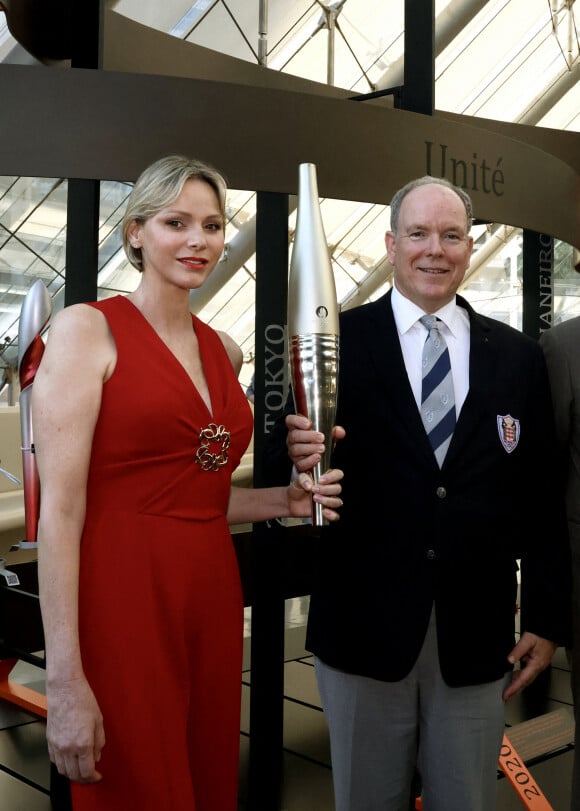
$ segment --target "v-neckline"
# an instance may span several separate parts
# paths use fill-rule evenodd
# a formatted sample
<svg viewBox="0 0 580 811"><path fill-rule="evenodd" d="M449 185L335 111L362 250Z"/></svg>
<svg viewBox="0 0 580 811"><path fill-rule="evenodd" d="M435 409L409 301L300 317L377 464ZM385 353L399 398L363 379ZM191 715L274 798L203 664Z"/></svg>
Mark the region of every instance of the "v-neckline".
<svg viewBox="0 0 580 811"><path fill-rule="evenodd" d="M201 366L207 386L210 402L210 407L206 402L200 393L198 388L194 381L178 358L157 332L153 326L137 306L126 296L120 295L119 298L127 302L164 350L188 382L195 395L198 399L209 416L213 421L213 413L215 404L210 385L210 380L206 372L206 366L204 356L204 347L202 347L203 339L200 340L200 334L195 328L195 322L193 314L190 313L191 319L191 326L197 340L199 350Z"/></svg>

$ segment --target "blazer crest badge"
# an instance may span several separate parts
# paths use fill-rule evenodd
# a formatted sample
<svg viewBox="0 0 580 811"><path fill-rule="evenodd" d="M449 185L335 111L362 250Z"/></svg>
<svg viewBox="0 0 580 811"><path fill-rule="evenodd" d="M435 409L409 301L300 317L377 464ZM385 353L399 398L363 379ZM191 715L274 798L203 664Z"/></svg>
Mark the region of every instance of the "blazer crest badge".
<svg viewBox="0 0 580 811"><path fill-rule="evenodd" d="M502 444L507 453L511 453L518 445L520 434L520 421L508 414L509 415L497 415L497 422L499 437Z"/></svg>

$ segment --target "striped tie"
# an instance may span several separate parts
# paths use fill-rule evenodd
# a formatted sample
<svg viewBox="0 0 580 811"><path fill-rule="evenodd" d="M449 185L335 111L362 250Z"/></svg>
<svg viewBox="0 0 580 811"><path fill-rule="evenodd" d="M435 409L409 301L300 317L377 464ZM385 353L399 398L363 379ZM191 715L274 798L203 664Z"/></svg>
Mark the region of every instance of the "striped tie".
<svg viewBox="0 0 580 811"><path fill-rule="evenodd" d="M428 332L422 354L422 381L421 414L423 422L438 463L441 468L456 424L456 414L449 352L444 338L437 326L438 319L431 315L425 315L419 319Z"/></svg>

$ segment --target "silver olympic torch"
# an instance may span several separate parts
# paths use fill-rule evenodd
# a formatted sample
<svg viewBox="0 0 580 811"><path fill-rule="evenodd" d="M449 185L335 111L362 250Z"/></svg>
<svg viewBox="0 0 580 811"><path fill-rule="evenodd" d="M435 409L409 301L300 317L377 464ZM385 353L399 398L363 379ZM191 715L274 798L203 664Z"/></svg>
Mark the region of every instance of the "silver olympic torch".
<svg viewBox="0 0 580 811"><path fill-rule="evenodd" d="M332 448L332 432L336 415L339 355L339 331L338 308L334 278L321 216L315 164L304 163L299 165L299 185L297 222L290 267L288 301L289 364L295 403L298 412L308 417L312 422L314 430L324 433L326 450L323 458L313 471L314 483L318 482L320 475L329 467ZM321 505L313 502L312 521L314 527L329 523L323 518Z"/></svg>
<svg viewBox="0 0 580 811"><path fill-rule="evenodd" d="M22 548L36 547L37 543L37 532L40 504L40 485L34 452L31 406L32 387L44 350L44 344L40 334L48 322L52 311L51 297L40 278L30 288L24 300L21 310L18 335L18 360L20 387L20 414L21 430L26 539L20 542Z"/></svg>

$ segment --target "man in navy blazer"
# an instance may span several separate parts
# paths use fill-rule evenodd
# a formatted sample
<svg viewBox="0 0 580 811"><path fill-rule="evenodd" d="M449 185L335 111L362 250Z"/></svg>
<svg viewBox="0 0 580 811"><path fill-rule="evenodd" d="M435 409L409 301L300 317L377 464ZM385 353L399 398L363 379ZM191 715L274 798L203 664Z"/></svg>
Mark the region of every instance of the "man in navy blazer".
<svg viewBox="0 0 580 811"><path fill-rule="evenodd" d="M570 615L569 567L564 509L551 474L556 445L549 387L543 355L536 342L504 324L478 314L456 292L468 267L474 241L469 235L472 213L469 195L445 181L427 176L400 189L391 202L391 228L386 237L388 257L394 268L394 288L383 298L342 314L337 423L343 428L331 463L345 471L341 521L322 530L317 552L317 572L311 598L306 647L315 654L317 678L330 733L336 811L407 811L415 769L421 775L424 811L495 811L498 756L504 727L504 702L528 684L549 664L556 647L568 639ZM439 465L421 419L422 351L428 332L418 318L434 313L450 357L457 423L444 460ZM289 454L298 470L310 469L319 459L323 439L303 416L287 417ZM517 573L521 564L521 632L516 645Z"/></svg>

